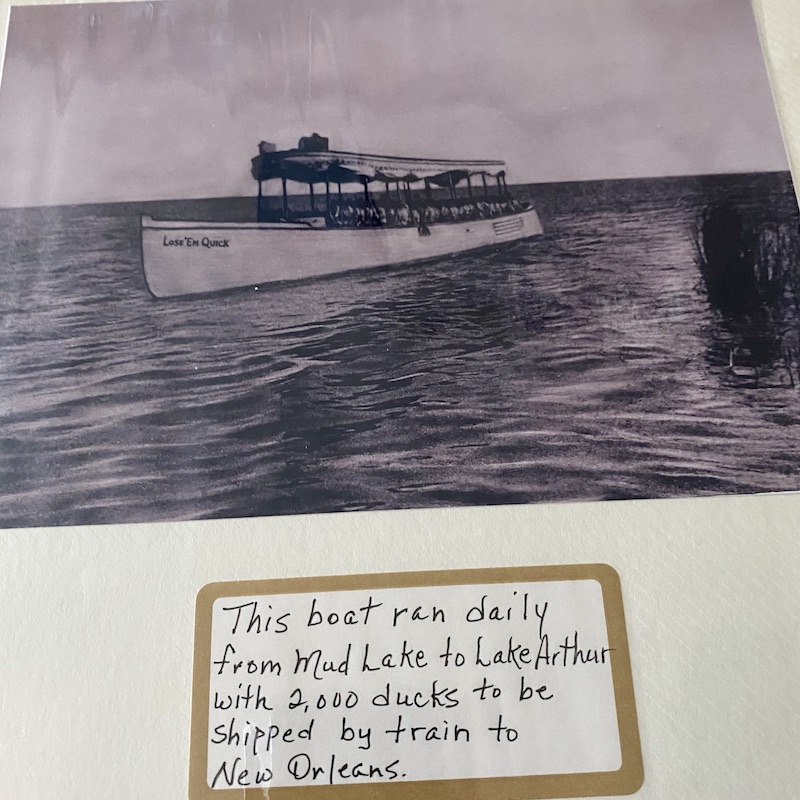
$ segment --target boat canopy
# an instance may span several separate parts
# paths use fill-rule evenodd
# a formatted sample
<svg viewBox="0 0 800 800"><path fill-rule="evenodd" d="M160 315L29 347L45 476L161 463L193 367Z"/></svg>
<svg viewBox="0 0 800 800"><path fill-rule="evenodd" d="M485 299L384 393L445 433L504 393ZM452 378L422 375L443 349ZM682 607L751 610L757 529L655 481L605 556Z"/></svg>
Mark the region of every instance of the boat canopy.
<svg viewBox="0 0 800 800"><path fill-rule="evenodd" d="M311 152L300 149L270 152L263 148L261 154L252 160L252 175L259 182L275 178L280 178L309 184L320 183L366 183L374 181L389 183L401 182L410 183L424 181L441 186L448 186L478 175L497 177L505 177L505 165L503 161L406 158L328 150Z"/></svg>
<svg viewBox="0 0 800 800"><path fill-rule="evenodd" d="M424 181L428 202L433 198L433 185L448 188L452 199L457 200L459 182L465 181L469 197L473 197L472 176L481 176L484 198L491 196L486 177L496 178L498 197L508 197L508 189L505 177L505 163L501 161L477 160L427 159L387 156L330 150L328 138L314 134L300 138L297 148L279 151L273 143L262 141L259 145L259 155L252 159L252 176L258 183L257 220L268 221L276 212L266 207L263 201L263 182L276 178L282 181L283 211L279 218L287 220L291 217L288 197L287 180L308 184L310 213L316 214L315 184L325 184L325 214L331 214L331 184L337 185L340 202L343 184L358 183L363 187L364 208L371 207L370 183L383 182L388 196L391 183L397 191L397 202L415 203L411 184Z"/></svg>

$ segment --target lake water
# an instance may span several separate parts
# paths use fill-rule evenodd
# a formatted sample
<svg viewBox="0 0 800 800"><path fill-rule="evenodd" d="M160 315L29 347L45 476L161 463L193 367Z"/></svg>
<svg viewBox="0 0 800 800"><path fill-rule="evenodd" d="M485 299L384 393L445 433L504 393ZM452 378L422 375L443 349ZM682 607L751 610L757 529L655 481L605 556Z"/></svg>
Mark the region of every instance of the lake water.
<svg viewBox="0 0 800 800"><path fill-rule="evenodd" d="M710 306L697 264L692 229L702 208L715 198L732 198L755 214L797 226L797 210L788 174L530 186L548 235L489 255L464 255L442 261L193 299L155 300L147 291L141 270L137 215L237 217L252 211L252 201L179 202L0 211L0 262L3 272L0 319L0 524L7 526L187 519L364 509L700 495L800 489L800 390L792 387L780 340L797 334L794 319L783 312L768 324L733 320Z"/></svg>

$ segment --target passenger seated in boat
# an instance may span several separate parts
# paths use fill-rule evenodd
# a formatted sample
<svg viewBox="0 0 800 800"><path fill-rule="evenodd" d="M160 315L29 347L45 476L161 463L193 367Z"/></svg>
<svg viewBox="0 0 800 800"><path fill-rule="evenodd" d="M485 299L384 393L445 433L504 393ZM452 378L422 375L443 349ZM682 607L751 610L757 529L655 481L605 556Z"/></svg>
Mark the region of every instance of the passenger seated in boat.
<svg viewBox="0 0 800 800"><path fill-rule="evenodd" d="M340 203L333 203L330 208L328 224L334 227L340 227L343 225L342 210Z"/></svg>
<svg viewBox="0 0 800 800"><path fill-rule="evenodd" d="M384 224L381 217L378 207L373 203L360 205L356 210L355 227L380 227Z"/></svg>

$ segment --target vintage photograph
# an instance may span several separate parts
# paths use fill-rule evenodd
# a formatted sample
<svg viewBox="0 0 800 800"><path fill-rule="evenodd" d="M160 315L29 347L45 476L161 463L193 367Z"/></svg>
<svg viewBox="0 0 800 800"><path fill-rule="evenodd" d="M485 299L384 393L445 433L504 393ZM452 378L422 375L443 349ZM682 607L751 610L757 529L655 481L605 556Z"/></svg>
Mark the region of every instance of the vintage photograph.
<svg viewBox="0 0 800 800"><path fill-rule="evenodd" d="M203 519L376 509L696 496L800 490L800 216L749 0L192 0L12 7L0 91L0 521L3 527Z"/></svg>

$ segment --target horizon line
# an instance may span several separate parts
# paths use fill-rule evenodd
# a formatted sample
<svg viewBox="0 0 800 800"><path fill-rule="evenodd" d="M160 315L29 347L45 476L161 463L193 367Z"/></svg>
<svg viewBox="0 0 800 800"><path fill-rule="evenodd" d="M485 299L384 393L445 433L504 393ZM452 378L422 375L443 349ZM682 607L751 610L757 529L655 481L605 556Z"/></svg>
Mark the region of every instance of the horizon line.
<svg viewBox="0 0 800 800"><path fill-rule="evenodd" d="M510 183L508 188L519 187L563 185L613 182L674 180L692 178L714 178L732 176L789 174L799 203L800 201L800 184L796 179L790 166L783 169L748 170L712 173L692 173L627 177L616 177L560 180L535 181L524 183ZM221 195L190 197L157 197L121 200L97 200L68 203L60 203L21 205L0 205L0 211L53 209L60 208L76 208L100 205L118 205L138 203L157 203L206 201L240 199L250 199L257 200L257 193L250 195ZM305 193L289 193L290 197L305 196ZM354 194L363 193L363 190L355 190L343 194ZM280 197L277 193L266 197Z"/></svg>

